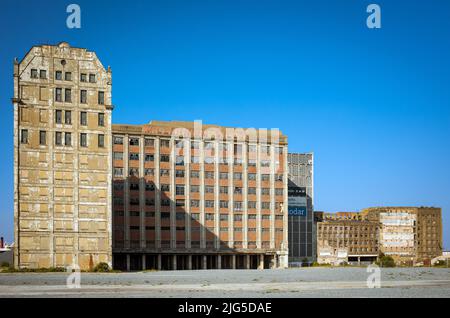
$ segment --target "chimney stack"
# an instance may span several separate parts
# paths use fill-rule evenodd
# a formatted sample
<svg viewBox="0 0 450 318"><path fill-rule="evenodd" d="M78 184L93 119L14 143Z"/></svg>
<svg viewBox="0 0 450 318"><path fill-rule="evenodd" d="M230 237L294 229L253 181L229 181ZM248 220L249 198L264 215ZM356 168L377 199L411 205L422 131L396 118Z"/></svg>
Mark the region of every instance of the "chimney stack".
<svg viewBox="0 0 450 318"><path fill-rule="evenodd" d="M0 239L0 248L4 248L4 239L2 236Z"/></svg>

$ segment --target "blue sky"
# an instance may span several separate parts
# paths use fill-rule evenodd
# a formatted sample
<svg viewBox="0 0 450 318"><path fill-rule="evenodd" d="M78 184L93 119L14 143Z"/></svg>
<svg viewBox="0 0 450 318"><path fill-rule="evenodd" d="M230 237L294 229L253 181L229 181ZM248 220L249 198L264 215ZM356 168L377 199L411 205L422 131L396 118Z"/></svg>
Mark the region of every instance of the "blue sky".
<svg viewBox="0 0 450 318"><path fill-rule="evenodd" d="M414 205L443 207L445 248L450 249L450 58L450 2L445 0L419 1L368 1L358 0L336 1L235 0L183 1L37 1L1 0L0 5L0 104L2 108L0 119L0 147L3 151L0 169L0 232L9 242L13 236L13 163L12 62L14 57L22 58L32 45L65 41L72 45L96 51L105 66L111 65L113 72L113 123L144 123L152 119L165 120L194 120L232 126L263 128L278 128L288 135L290 152L315 152L315 206L317 210L336 211L352 211L371 206L390 205ZM367 5L374 2L380 4L382 12L382 29L370 30L365 26ZM74 2L82 7L82 28L78 30L66 28L66 6Z"/></svg>

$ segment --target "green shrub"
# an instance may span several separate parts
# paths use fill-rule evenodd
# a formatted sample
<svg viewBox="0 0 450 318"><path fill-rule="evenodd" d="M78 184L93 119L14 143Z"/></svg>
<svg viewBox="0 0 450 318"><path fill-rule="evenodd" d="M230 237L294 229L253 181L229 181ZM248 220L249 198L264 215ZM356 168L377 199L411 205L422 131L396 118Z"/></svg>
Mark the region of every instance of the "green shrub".
<svg viewBox="0 0 450 318"><path fill-rule="evenodd" d="M98 263L94 268L93 271L96 272L109 272L110 270L109 265L107 263L102 262Z"/></svg>
<svg viewBox="0 0 450 318"><path fill-rule="evenodd" d="M379 256L379 259L377 263L380 267L395 267L396 265L394 259L390 256L388 256L383 254Z"/></svg>

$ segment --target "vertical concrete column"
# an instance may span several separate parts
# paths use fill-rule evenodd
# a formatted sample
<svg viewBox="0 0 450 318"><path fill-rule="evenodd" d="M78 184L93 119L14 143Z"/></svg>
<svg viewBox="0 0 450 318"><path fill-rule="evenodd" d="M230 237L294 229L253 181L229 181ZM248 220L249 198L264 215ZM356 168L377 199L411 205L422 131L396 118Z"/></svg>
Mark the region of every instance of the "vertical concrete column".
<svg viewBox="0 0 450 318"><path fill-rule="evenodd" d="M126 270L129 271L130 271L130 254L126 254Z"/></svg>
<svg viewBox="0 0 450 318"><path fill-rule="evenodd" d="M220 236L220 214L219 191L219 145L218 138L215 138L214 145L214 178L215 176L214 185L214 206L215 216L214 221L215 243L215 248L220 250L220 243L221 245Z"/></svg>
<svg viewBox="0 0 450 318"><path fill-rule="evenodd" d="M155 138L154 145L155 149L154 160L154 169L155 191L155 248L161 248L161 204L160 206L161 201L160 180L160 137ZM161 269L161 256L159 253L158 258L160 267L157 269Z"/></svg>
<svg viewBox="0 0 450 318"><path fill-rule="evenodd" d="M177 270L177 255L173 255L172 258L172 270Z"/></svg>
<svg viewBox="0 0 450 318"><path fill-rule="evenodd" d="M236 269L236 256L234 253L232 256L232 269Z"/></svg>
<svg viewBox="0 0 450 318"><path fill-rule="evenodd" d="M202 265L202 269L207 269L207 256L205 255L203 255L202 259L203 263Z"/></svg>
<svg viewBox="0 0 450 318"><path fill-rule="evenodd" d="M162 258L161 254L158 254L157 257L157 269L160 270L161 270L162 266Z"/></svg>
<svg viewBox="0 0 450 318"><path fill-rule="evenodd" d="M276 269L277 267L277 256L276 254L274 255L273 256L271 267L272 269Z"/></svg>
<svg viewBox="0 0 450 318"><path fill-rule="evenodd" d="M192 255L190 254L188 255L187 264L187 268L188 270L192 270Z"/></svg>
<svg viewBox="0 0 450 318"><path fill-rule="evenodd" d="M256 163L257 161L256 172L256 199L257 201L256 206L257 214L256 212L257 217L256 222L256 245L258 249L261 249L261 203L261 149L261 143L260 141L257 145L257 158Z"/></svg>
<svg viewBox="0 0 450 318"><path fill-rule="evenodd" d="M217 255L217 269L221 269L221 255Z"/></svg>
<svg viewBox="0 0 450 318"><path fill-rule="evenodd" d="M260 270L264 269L264 256L265 255L261 254L258 256L259 260L258 269Z"/></svg>
<svg viewBox="0 0 450 318"><path fill-rule="evenodd" d="M229 210L228 227L229 233L228 231L229 237L229 247L232 248L234 247L234 206L233 183L234 161L234 139L231 138L230 140L225 139L225 144L227 148L228 164L228 188Z"/></svg>
<svg viewBox="0 0 450 318"><path fill-rule="evenodd" d="M191 140L185 139L184 141L183 152L185 160L185 212L186 210L185 217L185 248L190 250L191 246L191 224L190 193L191 193L190 186L190 175L191 147L191 143L190 145ZM192 260L191 254L189 257L192 263Z"/></svg>
<svg viewBox="0 0 450 318"><path fill-rule="evenodd" d="M275 150L275 145L277 147L279 146L279 140L280 139L273 135L277 132L279 137L279 131L275 130L272 130L271 133L272 142L270 148L270 156L271 160L270 169L270 249L275 249L275 212L276 208L275 199L275 173L279 172L275 165L275 157L279 157Z"/></svg>
<svg viewBox="0 0 450 318"><path fill-rule="evenodd" d="M243 239L242 246L244 249L248 248L248 192L248 144L244 141L242 148L242 160L243 160L242 164L243 170L242 174L243 182L243 221L242 219L243 225Z"/></svg>
<svg viewBox="0 0 450 318"><path fill-rule="evenodd" d="M176 243L176 203L175 205L176 197L175 168L175 141L173 137L170 140L170 198L170 237L170 245L172 249L176 249L177 244Z"/></svg>
<svg viewBox="0 0 450 318"><path fill-rule="evenodd" d="M204 145L202 139L197 139L199 150L198 148L199 154L200 178L200 220L199 220L201 225L200 230L200 248L205 249L206 247L206 241L205 208L205 197L204 193L205 181L204 158Z"/></svg>
<svg viewBox="0 0 450 318"><path fill-rule="evenodd" d="M250 256L248 253L245 257L246 269L250 269Z"/></svg>
<svg viewBox="0 0 450 318"><path fill-rule="evenodd" d="M142 256L142 270L146 270L147 269L146 260L146 256L144 253Z"/></svg>
<svg viewBox="0 0 450 318"><path fill-rule="evenodd" d="M144 149L145 139L142 135L139 141L139 192L140 224L140 245L141 249L145 249L146 245L145 224L145 182L144 175L145 177L144 168L144 162L145 158Z"/></svg>
<svg viewBox="0 0 450 318"><path fill-rule="evenodd" d="M123 137L124 161L124 210L125 220L124 224L125 228L125 240L124 244L125 248L130 248L130 223L129 200L129 177L128 179L129 173L129 135L127 134Z"/></svg>

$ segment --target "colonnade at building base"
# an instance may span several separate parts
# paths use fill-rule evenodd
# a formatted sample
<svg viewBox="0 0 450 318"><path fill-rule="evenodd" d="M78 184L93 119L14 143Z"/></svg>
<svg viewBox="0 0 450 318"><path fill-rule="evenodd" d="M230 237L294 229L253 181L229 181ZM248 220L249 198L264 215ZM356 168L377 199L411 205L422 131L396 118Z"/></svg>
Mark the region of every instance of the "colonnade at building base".
<svg viewBox="0 0 450 318"><path fill-rule="evenodd" d="M175 254L161 253L157 254L129 253L113 253L113 267L115 270L130 271L155 270L195 270L218 269L269 269L278 268L279 264L279 260L277 255L258 254L191 254Z"/></svg>

